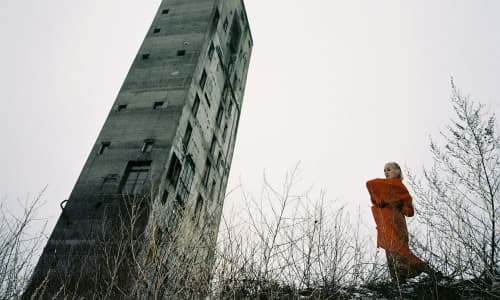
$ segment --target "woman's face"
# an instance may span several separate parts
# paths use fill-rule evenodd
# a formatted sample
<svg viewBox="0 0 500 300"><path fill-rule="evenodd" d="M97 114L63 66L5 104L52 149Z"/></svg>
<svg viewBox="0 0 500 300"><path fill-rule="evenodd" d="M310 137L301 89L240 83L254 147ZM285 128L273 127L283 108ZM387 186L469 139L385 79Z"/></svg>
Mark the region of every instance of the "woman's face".
<svg viewBox="0 0 500 300"><path fill-rule="evenodd" d="M384 167L384 172L385 176L387 179L394 178L398 178L400 177L400 173L399 169L398 169L391 164L386 164Z"/></svg>

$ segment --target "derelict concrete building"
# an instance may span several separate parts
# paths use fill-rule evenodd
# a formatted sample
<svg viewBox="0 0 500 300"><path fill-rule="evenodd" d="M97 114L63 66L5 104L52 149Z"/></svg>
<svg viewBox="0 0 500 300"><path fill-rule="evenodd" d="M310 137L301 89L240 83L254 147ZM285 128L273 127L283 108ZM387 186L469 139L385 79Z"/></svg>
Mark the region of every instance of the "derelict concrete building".
<svg viewBox="0 0 500 300"><path fill-rule="evenodd" d="M39 261L25 296L36 294L42 297L55 295L64 296L72 293L90 295L97 292L96 284L101 283L104 291L110 284L135 285L127 267L117 266L116 278L110 275L109 262L120 255L117 244L123 235L133 236L139 248L149 243L147 237L158 244L151 250L139 250L134 254L146 260L167 250L155 249L165 240L169 246L176 242L176 249L201 248L206 250L190 261L210 261L222 211L227 180L232 158L253 42L243 0L163 0L158 10L101 131L68 200L60 205L64 208ZM182 238L172 236L182 222L186 224ZM175 255L168 255L164 264L168 273ZM150 270L143 280L152 282L158 274ZM132 225L126 230L115 225L125 221ZM164 274L160 284L172 279L170 274ZM200 239L193 238L189 232L195 232ZM101 273L97 279L95 272Z"/></svg>

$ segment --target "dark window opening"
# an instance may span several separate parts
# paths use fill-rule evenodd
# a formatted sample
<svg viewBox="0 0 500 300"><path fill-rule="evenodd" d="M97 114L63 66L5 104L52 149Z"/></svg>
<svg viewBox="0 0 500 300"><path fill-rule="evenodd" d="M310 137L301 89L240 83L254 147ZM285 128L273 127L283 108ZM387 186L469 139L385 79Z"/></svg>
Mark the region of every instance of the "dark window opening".
<svg viewBox="0 0 500 300"><path fill-rule="evenodd" d="M161 30L161 28L154 28L153 33L155 33L155 34L160 32Z"/></svg>
<svg viewBox="0 0 500 300"><path fill-rule="evenodd" d="M109 148L110 144L110 142L102 142L98 151L98 155L101 155L105 153Z"/></svg>
<svg viewBox="0 0 500 300"><path fill-rule="evenodd" d="M215 193L216 185L216 180L214 180L216 179L212 180L212 184L210 192L210 196L212 199L212 201Z"/></svg>
<svg viewBox="0 0 500 300"><path fill-rule="evenodd" d="M107 174L103 179L103 181L100 187L100 190L103 190L106 185L111 184L117 182L118 178L119 178L118 174L112 173L111 174ZM99 205L100 207L100 202L96 205Z"/></svg>
<svg viewBox="0 0 500 300"><path fill-rule="evenodd" d="M211 103L209 98L207 94L205 93L204 92L205 99L207 103L208 107L211 107Z"/></svg>
<svg viewBox="0 0 500 300"><path fill-rule="evenodd" d="M211 41L210 46L208 50L208 58L211 60L213 56L215 49L213 42L212 43Z"/></svg>
<svg viewBox="0 0 500 300"><path fill-rule="evenodd" d="M225 163L224 165L224 160L221 160L220 167L220 172L224 173L224 170L225 166L224 168Z"/></svg>
<svg viewBox="0 0 500 300"><path fill-rule="evenodd" d="M227 32L228 25L228 21L227 17L226 17L223 24L223 28L224 32Z"/></svg>
<svg viewBox="0 0 500 300"><path fill-rule="evenodd" d="M185 206L185 203L189 196L194 175L194 171L195 167L190 155L189 154L186 158L185 164L180 177L180 183L179 188L176 199L178 200L180 206L183 207Z"/></svg>
<svg viewBox="0 0 500 300"><path fill-rule="evenodd" d="M142 57L143 60L149 59L150 55L149 53L145 53L147 54L143 54Z"/></svg>
<svg viewBox="0 0 500 300"><path fill-rule="evenodd" d="M162 12L162 14L168 14L170 10L168 9L163 9Z"/></svg>
<svg viewBox="0 0 500 300"><path fill-rule="evenodd" d="M205 167L205 169L202 182L204 187L207 187L210 176L211 166L210 160L208 159L207 159Z"/></svg>
<svg viewBox="0 0 500 300"><path fill-rule="evenodd" d="M228 126L229 125L225 124L222 136L223 140L225 141L227 136Z"/></svg>
<svg viewBox="0 0 500 300"><path fill-rule="evenodd" d="M165 101L157 101L159 102L154 102L153 106L153 110L154 108L155 110L161 108L163 106L164 102Z"/></svg>
<svg viewBox="0 0 500 300"><path fill-rule="evenodd" d="M99 148L98 153L100 155L107 151L110 145L110 142L102 142Z"/></svg>
<svg viewBox="0 0 500 300"><path fill-rule="evenodd" d="M149 153L151 152L153 148L154 140L145 140L141 150L141 152L145 153Z"/></svg>
<svg viewBox="0 0 500 300"><path fill-rule="evenodd" d="M188 122L186 129L183 140L183 145L186 150L187 148L191 137L192 131L192 126Z"/></svg>
<svg viewBox="0 0 500 300"><path fill-rule="evenodd" d="M229 103L230 101L229 105L228 110L228 117L231 117L233 108L233 101L230 100Z"/></svg>
<svg viewBox="0 0 500 300"><path fill-rule="evenodd" d="M129 162L126 172L124 177L125 179L123 183L121 191L125 194L133 195L141 193L147 181L151 162L150 161L146 162Z"/></svg>
<svg viewBox="0 0 500 300"><path fill-rule="evenodd" d="M244 10L240 11L240 16L242 20L242 22L245 22L245 17L243 11Z"/></svg>
<svg viewBox="0 0 500 300"><path fill-rule="evenodd" d="M110 173L105 176L104 181L108 183L111 182L115 182L117 181L119 177L118 178L118 174L114 173Z"/></svg>
<svg viewBox="0 0 500 300"><path fill-rule="evenodd" d="M167 172L167 179L175 186L177 183L180 173L182 166L179 160L175 154L176 153L173 153L170 161L169 168Z"/></svg>
<svg viewBox="0 0 500 300"><path fill-rule="evenodd" d="M200 84L201 89L204 89L207 78L207 74L205 70L203 70L202 74L199 81L199 86Z"/></svg>
<svg viewBox="0 0 500 300"><path fill-rule="evenodd" d="M118 111L122 111L126 109L127 108L127 104L120 104L122 105L118 105Z"/></svg>
<svg viewBox="0 0 500 300"><path fill-rule="evenodd" d="M237 17L235 17L232 23L230 35L231 35L229 47L231 55L237 53L239 46L241 35L241 28L237 19Z"/></svg>
<svg viewBox="0 0 500 300"><path fill-rule="evenodd" d="M223 110L224 110L222 105L220 105L216 116L216 124L219 128L220 127L223 115Z"/></svg>
<svg viewBox="0 0 500 300"><path fill-rule="evenodd" d="M195 99L193 103L192 109L191 110L194 116L196 116L199 108L200 103L200 99L198 95L199 94L196 94Z"/></svg>
<svg viewBox="0 0 500 300"><path fill-rule="evenodd" d="M193 216L193 219L199 219L199 216L201 212L203 205L203 201L204 203L203 197L200 195L198 195Z"/></svg>
<svg viewBox="0 0 500 300"><path fill-rule="evenodd" d="M218 9L216 8L213 19L212 24L212 26L216 28L218 24L218 22L220 18L220 14Z"/></svg>
<svg viewBox="0 0 500 300"><path fill-rule="evenodd" d="M161 203L164 204L166 203L168 198L169 194L167 190L164 190L161 200Z"/></svg>
<svg viewBox="0 0 500 300"><path fill-rule="evenodd" d="M215 148L217 140L216 141L216 137L217 136L213 135L211 143L209 150L209 153L213 155L214 153Z"/></svg>
<svg viewBox="0 0 500 300"><path fill-rule="evenodd" d="M182 49L184 50L178 50L177 52L177 56L184 56L186 52L186 50Z"/></svg>

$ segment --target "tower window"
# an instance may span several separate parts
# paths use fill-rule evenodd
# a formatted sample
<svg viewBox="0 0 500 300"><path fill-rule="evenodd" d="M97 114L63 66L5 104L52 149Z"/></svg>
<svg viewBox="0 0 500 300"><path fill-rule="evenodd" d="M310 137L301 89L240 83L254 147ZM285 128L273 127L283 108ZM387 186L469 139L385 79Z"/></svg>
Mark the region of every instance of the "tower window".
<svg viewBox="0 0 500 300"><path fill-rule="evenodd" d="M222 119L223 114L223 110L222 103L219 107L216 117L216 124L219 128L220 127Z"/></svg>
<svg viewBox="0 0 500 300"><path fill-rule="evenodd" d="M225 167L224 160L221 160L220 166L219 169L220 169L219 172L224 172L224 167L225 169L224 165Z"/></svg>
<svg viewBox="0 0 500 300"><path fill-rule="evenodd" d="M126 172L124 177L125 179L123 183L121 191L125 194L137 194L141 193L144 187L147 180L151 162L129 162Z"/></svg>
<svg viewBox="0 0 500 300"><path fill-rule="evenodd" d="M244 10L240 11L240 16L243 22L245 22L245 17L243 11Z"/></svg>
<svg viewBox="0 0 500 300"><path fill-rule="evenodd" d="M151 54L147 53L142 55L142 59L145 60L149 59L150 55Z"/></svg>
<svg viewBox="0 0 500 300"><path fill-rule="evenodd" d="M213 56L215 49L213 42L213 40L210 44L210 46L208 50L208 53L207 54L209 59L211 60Z"/></svg>
<svg viewBox="0 0 500 300"><path fill-rule="evenodd" d="M207 187L210 176L211 166L210 160L207 157L205 168L203 179L202 184L203 182L204 187Z"/></svg>
<svg viewBox="0 0 500 300"><path fill-rule="evenodd" d="M194 163L191 158L192 157L188 155L186 159L186 161L184 167L180 176L180 183L178 192L176 197L181 207L184 207L184 205L189 196L192 182L194 174Z"/></svg>
<svg viewBox="0 0 500 300"><path fill-rule="evenodd" d="M112 173L111 174L107 174L103 179L103 181L100 187L100 190L104 190L103 189L106 185L111 184L117 181L118 179L118 174ZM98 205L100 205L99 203Z"/></svg>
<svg viewBox="0 0 500 300"><path fill-rule="evenodd" d="M204 89L207 77L207 74L205 70L203 70L202 74L199 81L199 86L200 84L201 89Z"/></svg>
<svg viewBox="0 0 500 300"><path fill-rule="evenodd" d="M165 204L167 201L169 194L167 190L164 190L161 200L162 204Z"/></svg>
<svg viewBox="0 0 500 300"><path fill-rule="evenodd" d="M196 94L191 111L192 112L194 116L196 116L198 111L200 102L200 98L199 98L198 94Z"/></svg>
<svg viewBox="0 0 500 300"><path fill-rule="evenodd" d="M187 148L191 137L192 131L192 126L188 122L186 129L183 139L183 144L184 148Z"/></svg>
<svg viewBox="0 0 500 300"><path fill-rule="evenodd" d="M217 27L219 19L220 19L220 14L218 9L216 8L213 19L212 26Z"/></svg>
<svg viewBox="0 0 500 300"><path fill-rule="evenodd" d="M184 56L186 52L186 50L182 49L184 50L178 50L177 52L177 56Z"/></svg>
<svg viewBox="0 0 500 300"><path fill-rule="evenodd" d="M230 101L228 108L228 117L231 117L233 108L233 101L230 100L229 103Z"/></svg>
<svg viewBox="0 0 500 300"><path fill-rule="evenodd" d="M98 151L98 155L102 155L103 154L108 150L111 143L109 142L102 142L100 146Z"/></svg>
<svg viewBox="0 0 500 300"><path fill-rule="evenodd" d="M173 152L170 162L169 168L167 174L167 179L175 186L177 183L182 166L179 160L175 154Z"/></svg>
<svg viewBox="0 0 500 300"><path fill-rule="evenodd" d="M143 146L141 150L144 153L149 153L151 152L153 148L154 140L145 140Z"/></svg>
<svg viewBox="0 0 500 300"><path fill-rule="evenodd" d="M193 219L198 219L202 209L204 200L203 201L203 197L200 195L198 195L193 216Z"/></svg>
<svg viewBox="0 0 500 300"><path fill-rule="evenodd" d="M168 14L170 10L168 9L163 9L162 12L162 14Z"/></svg>
<svg viewBox="0 0 500 300"><path fill-rule="evenodd" d="M241 28L237 17L236 16L233 20L230 34L231 36L229 46L230 53L233 54L237 53L237 51L239 47L241 35Z"/></svg>
<svg viewBox="0 0 500 300"><path fill-rule="evenodd" d="M213 135L211 144L209 149L209 153L213 155L214 153L215 148L217 140L216 141L216 137L217 136Z"/></svg>
<svg viewBox="0 0 500 300"><path fill-rule="evenodd" d="M157 101L159 102L154 102L153 107L154 110L159 109L163 106L164 102L165 101Z"/></svg>
<svg viewBox="0 0 500 300"><path fill-rule="evenodd" d="M161 31L161 28L154 28L153 33L157 34L158 33Z"/></svg>
<svg viewBox="0 0 500 300"><path fill-rule="evenodd" d="M222 136L223 140L225 141L227 136L228 126L229 125L225 124Z"/></svg>
<svg viewBox="0 0 500 300"><path fill-rule="evenodd" d="M127 104L120 104L122 105L118 105L118 111L122 111L126 109L127 108Z"/></svg>
<svg viewBox="0 0 500 300"><path fill-rule="evenodd" d="M216 179L212 180L212 183L210 192L210 196L212 199L210 200L213 200L214 195L216 187L216 180L214 180Z"/></svg>
<svg viewBox="0 0 500 300"><path fill-rule="evenodd" d="M207 94L205 92L204 94L208 107L211 107L211 103L209 98Z"/></svg>

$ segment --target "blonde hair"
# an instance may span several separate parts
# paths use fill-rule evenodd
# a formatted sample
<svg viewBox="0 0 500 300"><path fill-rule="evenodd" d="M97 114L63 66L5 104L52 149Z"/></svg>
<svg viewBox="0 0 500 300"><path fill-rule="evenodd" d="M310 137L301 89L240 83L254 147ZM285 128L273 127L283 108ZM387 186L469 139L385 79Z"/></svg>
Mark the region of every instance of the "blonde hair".
<svg viewBox="0 0 500 300"><path fill-rule="evenodd" d="M389 165L395 168L399 171L399 175L398 178L402 180L403 180L403 174L401 168L397 162L387 162L386 165Z"/></svg>

